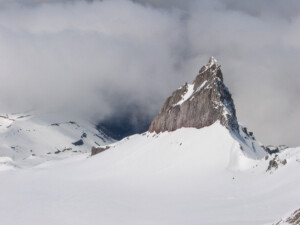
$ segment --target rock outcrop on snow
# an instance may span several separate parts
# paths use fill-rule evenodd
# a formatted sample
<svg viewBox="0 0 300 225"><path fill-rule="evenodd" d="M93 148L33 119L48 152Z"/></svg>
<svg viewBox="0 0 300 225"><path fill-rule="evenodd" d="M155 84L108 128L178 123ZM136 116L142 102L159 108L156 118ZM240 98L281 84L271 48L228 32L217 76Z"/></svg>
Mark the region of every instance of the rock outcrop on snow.
<svg viewBox="0 0 300 225"><path fill-rule="evenodd" d="M149 132L154 132L158 133L168 131L174 131L181 128L201 128L210 126L218 121L222 126L226 127L234 139L238 141L240 148L247 157L257 159L262 158L268 154L266 148L255 139L253 132L249 132L246 127L239 125L236 115L235 106L230 93L223 81L222 71L215 58L211 57L208 63L200 69L199 73L192 84L186 84L173 92L171 96L167 98L160 112L150 125Z"/></svg>
<svg viewBox="0 0 300 225"><path fill-rule="evenodd" d="M199 128L210 127L213 125L220 125L225 133L231 136L232 145L231 150L234 149L236 144L246 157L253 159L263 159L268 153L267 148L262 146L255 138L252 131L251 133L246 127L239 125L236 115L234 103L230 93L223 81L223 77L220 66L212 56L208 63L200 69L199 73L192 84L186 84L173 92L171 96L167 98L160 112L152 122L149 128L149 133L153 132L158 133L168 131L180 130L180 128ZM92 149L92 155L105 151L107 149L102 146ZM220 136L210 136L210 141L219 141ZM239 150L237 154L241 153Z"/></svg>
<svg viewBox="0 0 300 225"><path fill-rule="evenodd" d="M167 131L172 131L184 127L191 127L200 128L212 125L214 123L219 120L223 126L227 127L228 129L238 131L239 127L237 121L234 103L230 93L228 89L223 82L223 77L220 66L212 56L206 65L201 68L196 78L192 84L186 84L173 92L171 96L167 98L160 112L150 125L149 131L157 133Z"/></svg>
<svg viewBox="0 0 300 225"><path fill-rule="evenodd" d="M91 156L98 154L107 150L111 147L108 146L104 147L94 147L94 145L91 149Z"/></svg>

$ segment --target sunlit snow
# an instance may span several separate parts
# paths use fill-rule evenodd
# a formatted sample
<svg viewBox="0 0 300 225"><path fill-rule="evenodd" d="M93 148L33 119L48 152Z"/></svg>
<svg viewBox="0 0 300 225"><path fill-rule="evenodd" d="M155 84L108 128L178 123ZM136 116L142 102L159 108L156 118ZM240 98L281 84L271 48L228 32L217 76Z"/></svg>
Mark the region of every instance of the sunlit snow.
<svg viewBox="0 0 300 225"><path fill-rule="evenodd" d="M258 160L247 158L240 148L239 143L228 130L217 122L211 126L202 129L184 128L171 132L166 132L158 134L147 132L143 134L129 137L110 145L110 149L92 157L87 154L83 154L64 159L51 160L25 169L3 170L0 174L0 213L1 223L8 225L31 225L35 224L52 225L79 225L120 224L125 225L170 224L241 225L272 224L278 217L299 206L300 198L300 184L298 173L300 166L300 148L287 149L278 156L287 159L287 165L281 166L276 170L266 171L269 161L264 159ZM11 162L3 159L0 163Z"/></svg>

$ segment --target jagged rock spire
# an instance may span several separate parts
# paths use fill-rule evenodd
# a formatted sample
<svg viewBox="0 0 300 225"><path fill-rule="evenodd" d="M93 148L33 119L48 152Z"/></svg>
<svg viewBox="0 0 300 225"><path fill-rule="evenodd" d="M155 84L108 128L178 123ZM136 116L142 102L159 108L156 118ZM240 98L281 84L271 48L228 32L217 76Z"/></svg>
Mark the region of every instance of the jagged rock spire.
<svg viewBox="0 0 300 225"><path fill-rule="evenodd" d="M217 63L217 61L214 57L210 57L209 62L201 68L196 78L192 84L186 84L172 93L172 94L165 102L159 114L152 122L149 129L150 132L155 132L172 131L184 127L191 127L200 128L211 125L219 120L221 124L231 130L238 131L239 129L236 117L235 107L229 91L223 82L223 76L220 67Z"/></svg>
<svg viewBox="0 0 300 225"><path fill-rule="evenodd" d="M210 67L211 66L215 64L216 66L217 64L217 60L212 56L211 56L208 63Z"/></svg>

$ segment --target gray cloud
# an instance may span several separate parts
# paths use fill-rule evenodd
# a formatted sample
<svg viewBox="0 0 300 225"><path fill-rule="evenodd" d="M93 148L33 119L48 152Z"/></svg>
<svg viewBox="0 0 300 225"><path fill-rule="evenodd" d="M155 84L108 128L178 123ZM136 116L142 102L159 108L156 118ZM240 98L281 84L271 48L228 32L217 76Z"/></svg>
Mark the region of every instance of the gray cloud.
<svg viewBox="0 0 300 225"><path fill-rule="evenodd" d="M300 39L300 4L295 1L253 1L249 2L233 0L217 1L169 1L143 0L129 1L113 0L88 2L84 1L54 1L25 0L13 5L0 0L0 103L3 110L18 111L34 108L62 111L95 119L101 119L117 112L127 111L128 106L136 105L137 114L144 113L150 118L155 115L170 92L186 81L193 81L201 65L205 63L210 55L214 55L222 65L225 82L232 92L235 100L239 120L255 132L258 139L265 143L299 145L299 90L300 78L299 73Z"/></svg>

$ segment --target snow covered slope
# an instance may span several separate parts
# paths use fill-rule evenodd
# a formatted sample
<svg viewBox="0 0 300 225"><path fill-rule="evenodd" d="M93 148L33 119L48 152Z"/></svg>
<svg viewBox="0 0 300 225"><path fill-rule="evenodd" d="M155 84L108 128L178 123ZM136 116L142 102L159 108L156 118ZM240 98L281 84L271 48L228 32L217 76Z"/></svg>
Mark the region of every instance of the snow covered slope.
<svg viewBox="0 0 300 225"><path fill-rule="evenodd" d="M271 224L283 215L299 206L300 198L300 184L299 175L296 171L300 170L300 149L287 149L277 155L279 161L288 160L285 165L279 163L278 168L268 169L270 162L276 156L269 156L268 159L256 160L247 158L239 148L239 143L234 139L226 128L218 123L211 125L202 129L184 128L171 132L166 132L158 134L148 132L126 138L119 142L110 145L109 149L92 157L85 154L61 160L52 160L31 168L0 171L0 216L2 224L11 225L33 225L37 224L50 225L96 225L100 224L145 225L177 225L187 224L192 225L258 225Z"/></svg>
<svg viewBox="0 0 300 225"><path fill-rule="evenodd" d="M300 199L300 181L298 172L300 168L300 148L279 148L265 147L254 138L253 133L238 123L231 94L223 82L223 78L220 67L212 57L208 64L202 68L191 86L186 84L172 94L166 101L159 114L153 121L148 132L128 137L118 142L110 144L112 140L97 131L84 121L67 119L46 115L10 115L0 117L1 144L0 171L0 223L7 225L96 225L102 224L115 225L229 225L269 225L277 221L284 225L289 219L285 215L299 209ZM87 152L91 146L100 144L99 153L91 157ZM48 160L40 160L43 156Z"/></svg>
<svg viewBox="0 0 300 225"><path fill-rule="evenodd" d="M30 113L26 114L0 114L0 157L10 157L14 160L37 156L44 156L74 154L81 152L89 152L92 146L111 143L113 140L102 132L96 130L92 124L78 119L71 119L58 114L49 114Z"/></svg>

